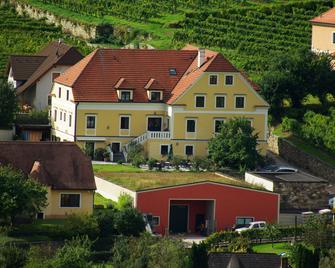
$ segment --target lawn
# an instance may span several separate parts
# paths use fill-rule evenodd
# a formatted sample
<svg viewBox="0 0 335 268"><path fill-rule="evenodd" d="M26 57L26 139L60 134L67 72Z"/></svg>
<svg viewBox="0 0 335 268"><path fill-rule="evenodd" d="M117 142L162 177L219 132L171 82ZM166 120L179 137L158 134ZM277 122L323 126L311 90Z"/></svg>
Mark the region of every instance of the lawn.
<svg viewBox="0 0 335 268"><path fill-rule="evenodd" d="M259 253L272 253L279 254L284 252L287 254L288 254L289 248L289 244L284 242L280 243L274 243L272 248L272 244L271 243L265 244L258 244L253 246L252 249L254 252Z"/></svg>
<svg viewBox="0 0 335 268"><path fill-rule="evenodd" d="M108 206L109 205L113 203L113 201L104 197L98 193L96 192L94 196L94 205L103 205L106 209Z"/></svg>
<svg viewBox="0 0 335 268"><path fill-rule="evenodd" d="M161 187L167 186L184 184L210 180L211 181L218 182L245 187L252 188L260 188L253 185L251 185L243 181L230 179L231 178L223 177L219 176L212 172L161 172L150 171L146 172L121 173L109 172L96 172L97 176L105 179L131 190L140 190Z"/></svg>
<svg viewBox="0 0 335 268"><path fill-rule="evenodd" d="M130 173L135 172L145 172L141 169L130 165L126 165L116 164L118 165L110 164L93 164L93 169L94 173L115 172L119 172L117 173L124 172Z"/></svg>

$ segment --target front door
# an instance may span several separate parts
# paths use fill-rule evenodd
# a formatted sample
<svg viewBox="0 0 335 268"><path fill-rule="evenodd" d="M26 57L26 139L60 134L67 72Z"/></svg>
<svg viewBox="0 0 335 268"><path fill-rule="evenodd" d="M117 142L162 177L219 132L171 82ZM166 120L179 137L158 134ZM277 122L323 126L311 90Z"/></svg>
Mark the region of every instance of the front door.
<svg viewBox="0 0 335 268"><path fill-rule="evenodd" d="M178 234L179 233L185 233L187 232L188 222L188 206L184 205L171 205L170 208L169 230L172 233Z"/></svg>
<svg viewBox="0 0 335 268"><path fill-rule="evenodd" d="M111 148L111 149L113 153L117 153L120 152L120 143L112 143Z"/></svg>
<svg viewBox="0 0 335 268"><path fill-rule="evenodd" d="M162 127L162 118L158 117L149 117L148 120L148 129L146 130L151 131L161 131Z"/></svg>

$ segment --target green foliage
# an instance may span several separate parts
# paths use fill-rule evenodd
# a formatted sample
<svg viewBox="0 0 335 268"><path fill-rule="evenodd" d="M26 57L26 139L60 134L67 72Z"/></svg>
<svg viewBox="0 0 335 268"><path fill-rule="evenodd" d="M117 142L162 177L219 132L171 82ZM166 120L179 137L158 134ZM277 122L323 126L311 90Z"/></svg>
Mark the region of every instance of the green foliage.
<svg viewBox="0 0 335 268"><path fill-rule="evenodd" d="M208 147L210 159L220 168L227 167L241 170L254 169L259 162L261 158L256 148L258 135L253 133L254 129L250 126L250 122L245 119L231 119L221 125L220 133L210 140Z"/></svg>
<svg viewBox="0 0 335 268"><path fill-rule="evenodd" d="M171 163L176 170L180 170L180 166L183 162L183 158L179 156L175 155L174 157L173 155L173 159L172 157Z"/></svg>
<svg viewBox="0 0 335 268"><path fill-rule="evenodd" d="M33 110L28 113L19 113L16 115L15 122L17 124L49 124L49 114L48 110L36 111L38 110Z"/></svg>
<svg viewBox="0 0 335 268"><path fill-rule="evenodd" d="M18 110L18 105L15 92L12 86L13 85L8 84L7 81L3 80L0 79L0 101L1 99L0 106L0 128L10 128L14 122L14 118L15 114Z"/></svg>
<svg viewBox="0 0 335 268"><path fill-rule="evenodd" d="M27 260L27 254L25 250L11 245L4 247L0 247L0 267L9 268L19 268L24 267L25 264Z"/></svg>
<svg viewBox="0 0 335 268"><path fill-rule="evenodd" d="M212 170L213 168L213 164L208 157L201 157L197 156L193 158L191 162L192 166L192 170L193 169L198 172L201 170Z"/></svg>
<svg viewBox="0 0 335 268"><path fill-rule="evenodd" d="M11 224L17 215L26 216L31 218L37 213L41 211L47 204L47 196L46 198L47 191L45 187L40 184L35 180L26 177L22 172L15 169L9 166L0 166L0 204L1 202L0 211L0 218L5 221L9 221Z"/></svg>
<svg viewBox="0 0 335 268"><path fill-rule="evenodd" d="M290 249L290 253L289 256L291 265L296 268L313 268L318 267L319 257L319 253L318 251L314 251L303 244L299 243L295 243Z"/></svg>
<svg viewBox="0 0 335 268"><path fill-rule="evenodd" d="M153 169L155 166L157 162L157 160L152 158L150 158L147 163L148 164L148 168L149 170L153 170Z"/></svg>
<svg viewBox="0 0 335 268"><path fill-rule="evenodd" d="M251 251L251 245L249 241L250 240L244 237L240 236L233 239L232 240L229 244L228 246L228 250L229 252L240 253L247 253Z"/></svg>
<svg viewBox="0 0 335 268"><path fill-rule="evenodd" d="M299 128L300 126L297 120L295 119L290 118L286 117L283 117L282 122L282 131L286 132L297 133L299 132Z"/></svg>
<svg viewBox="0 0 335 268"><path fill-rule="evenodd" d="M135 208L129 207L127 207L119 211L115 217L115 226L117 230L120 234L127 235L137 236L142 232L145 230L145 225L142 214L138 212Z"/></svg>
<svg viewBox="0 0 335 268"><path fill-rule="evenodd" d="M62 248L58 249L52 261L52 267L57 268L69 268L67 267L76 268L87 268L91 267L92 263L90 261L91 253L91 249L92 243L86 235L82 237L77 237L65 242L65 244Z"/></svg>
<svg viewBox="0 0 335 268"><path fill-rule="evenodd" d="M310 215L304 224L304 229L303 227L304 235L304 242L308 245L312 246L316 249L326 249L332 247L334 243L332 236L332 230L330 226L328 225L326 217L321 215Z"/></svg>
<svg viewBox="0 0 335 268"><path fill-rule="evenodd" d="M36 246L31 246L28 252L28 259L25 268L51 268L51 259L53 258L54 254L54 248L49 244L50 245Z"/></svg>
<svg viewBox="0 0 335 268"><path fill-rule="evenodd" d="M64 225L62 228L68 238L85 235L92 239L96 238L99 232L99 226L97 221L95 217L90 215L83 214L75 215L77 214L72 214L65 220Z"/></svg>
<svg viewBox="0 0 335 268"><path fill-rule="evenodd" d="M115 205L115 206L118 210L122 210L128 208L132 208L133 206L133 198L128 194L121 194L118 199L118 201Z"/></svg>
<svg viewBox="0 0 335 268"><path fill-rule="evenodd" d="M275 242L280 236L280 230L279 230L277 225L273 224L267 224L264 230L264 234L266 238L270 239L272 243L272 247L273 247L274 240Z"/></svg>
<svg viewBox="0 0 335 268"><path fill-rule="evenodd" d="M207 245L203 242L202 242L198 244L193 243L191 249L190 258L192 263L191 267L194 268L207 268L208 266L208 258Z"/></svg>
<svg viewBox="0 0 335 268"><path fill-rule="evenodd" d="M146 156L145 158L144 148L143 145L139 144L135 144L137 145L131 145L129 148L128 157L128 161L132 163L133 166L138 167L146 162L145 160Z"/></svg>
<svg viewBox="0 0 335 268"><path fill-rule="evenodd" d="M335 263L335 249L330 249L327 253L327 254L321 257L319 264L319 268L333 268Z"/></svg>
<svg viewBox="0 0 335 268"><path fill-rule="evenodd" d="M97 148L96 150L95 148L94 155L94 160L99 161L103 161L105 156L107 152L108 151L104 148Z"/></svg>
<svg viewBox="0 0 335 268"><path fill-rule="evenodd" d="M110 209L104 209L106 210L101 210L97 213L96 218L99 227L99 231L100 237L105 237L117 234L117 231L115 225L115 219L117 212L116 210Z"/></svg>

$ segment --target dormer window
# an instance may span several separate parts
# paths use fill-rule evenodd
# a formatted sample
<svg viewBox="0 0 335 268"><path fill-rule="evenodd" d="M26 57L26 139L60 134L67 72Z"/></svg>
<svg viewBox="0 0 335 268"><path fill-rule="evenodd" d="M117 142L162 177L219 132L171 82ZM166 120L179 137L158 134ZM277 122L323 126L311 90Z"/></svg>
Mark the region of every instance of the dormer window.
<svg viewBox="0 0 335 268"><path fill-rule="evenodd" d="M160 91L150 91L150 101L153 102L160 102L162 99L162 92Z"/></svg>
<svg viewBox="0 0 335 268"><path fill-rule="evenodd" d="M118 90L118 95L119 101L124 102L131 102L133 99L133 94L132 90Z"/></svg>
<svg viewBox="0 0 335 268"><path fill-rule="evenodd" d="M176 68L170 68L169 70L169 74L173 76L177 75L177 73Z"/></svg>

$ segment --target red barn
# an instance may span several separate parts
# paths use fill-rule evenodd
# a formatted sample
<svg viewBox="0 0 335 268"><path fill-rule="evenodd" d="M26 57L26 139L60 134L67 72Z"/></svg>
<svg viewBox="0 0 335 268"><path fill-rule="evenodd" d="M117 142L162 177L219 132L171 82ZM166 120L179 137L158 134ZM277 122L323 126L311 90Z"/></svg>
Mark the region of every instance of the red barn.
<svg viewBox="0 0 335 268"><path fill-rule="evenodd" d="M134 194L135 198L135 206L140 212L151 215L154 226L154 231L161 234L174 233L195 233L200 232L204 227L209 233L229 228L236 224L242 224L251 221L263 220L267 222L277 223L279 215L279 206L280 202L278 194L270 192L221 183L208 181L207 181L136 191Z"/></svg>

